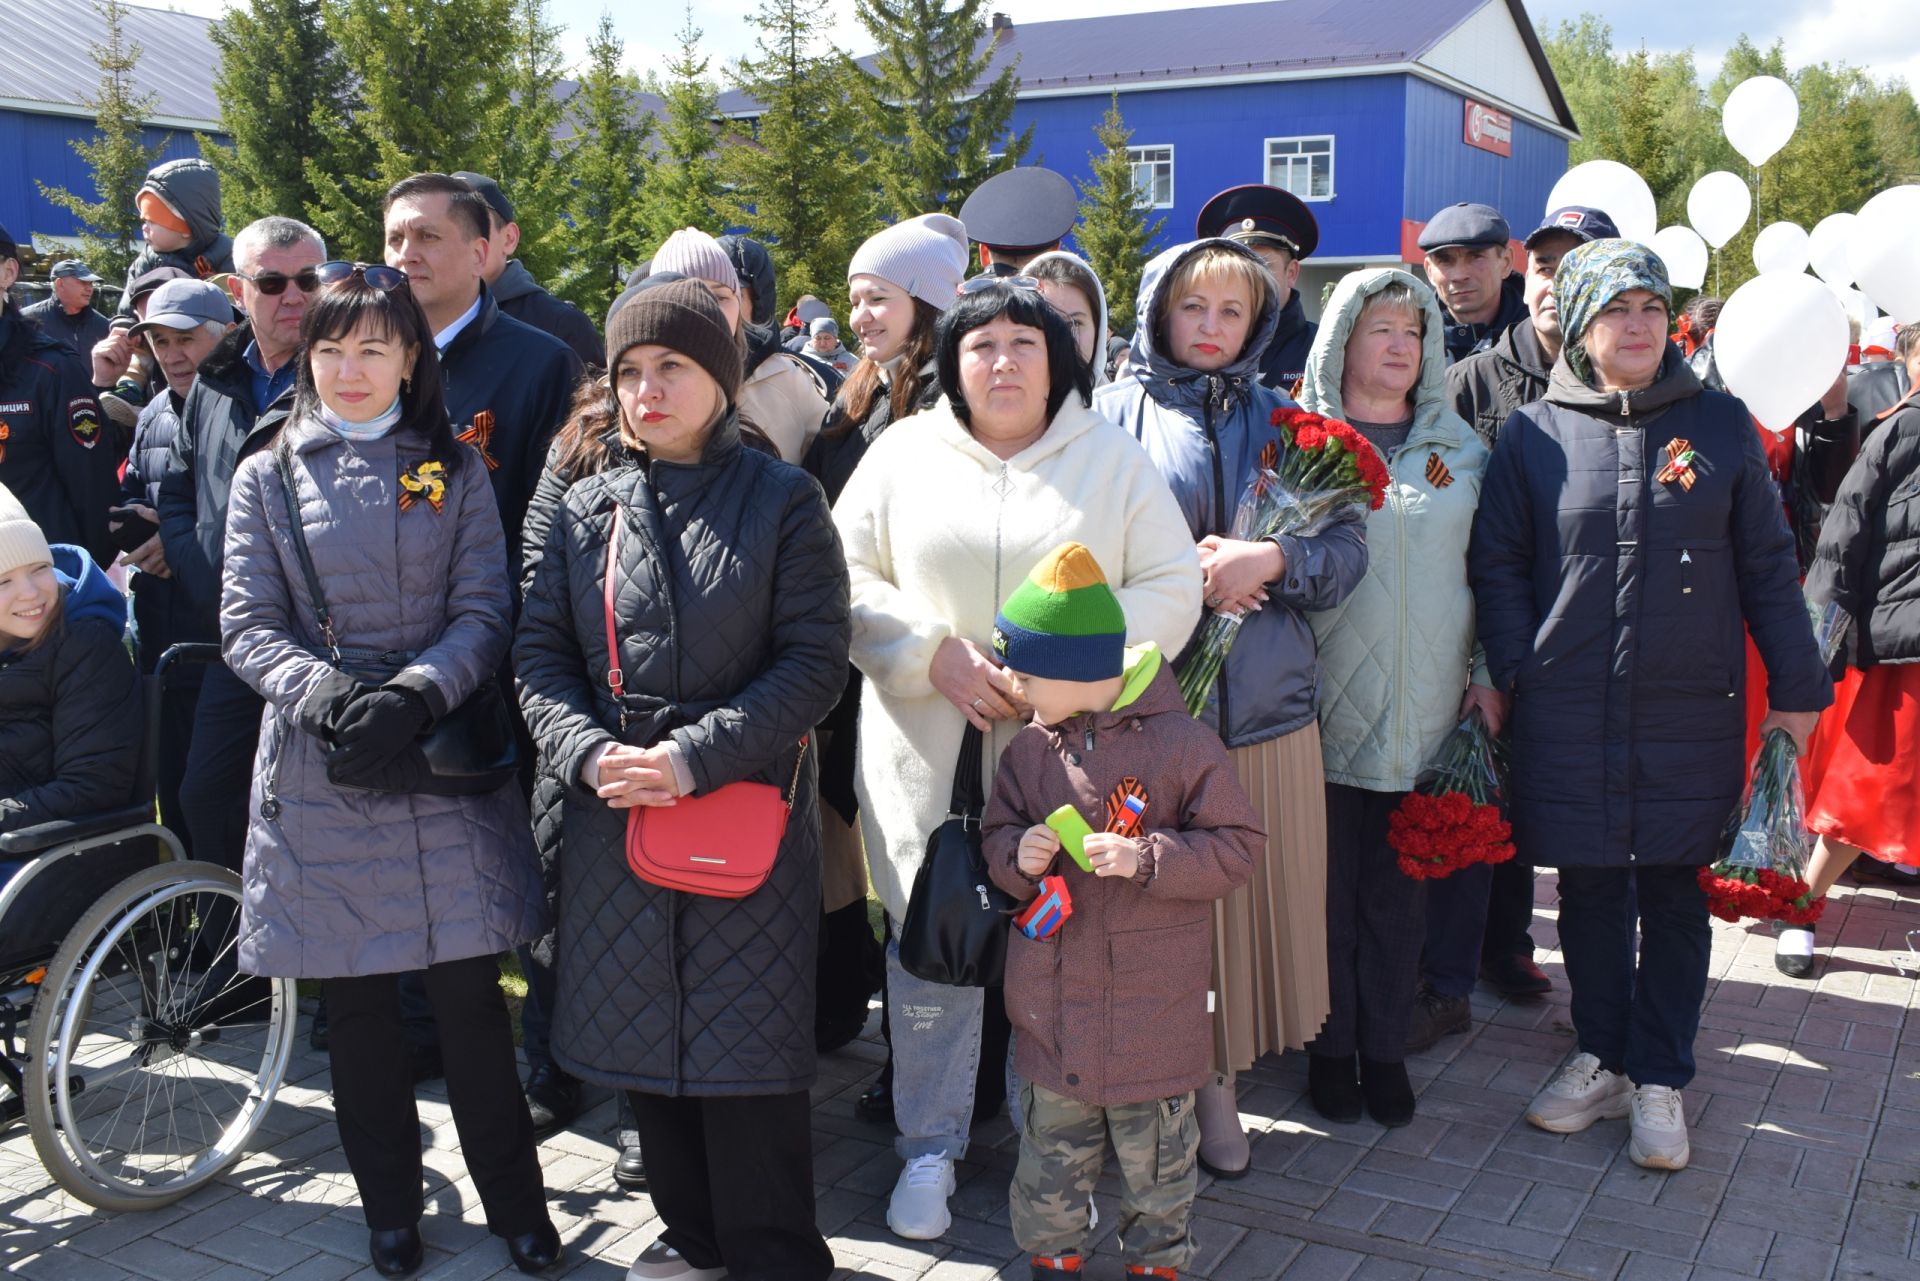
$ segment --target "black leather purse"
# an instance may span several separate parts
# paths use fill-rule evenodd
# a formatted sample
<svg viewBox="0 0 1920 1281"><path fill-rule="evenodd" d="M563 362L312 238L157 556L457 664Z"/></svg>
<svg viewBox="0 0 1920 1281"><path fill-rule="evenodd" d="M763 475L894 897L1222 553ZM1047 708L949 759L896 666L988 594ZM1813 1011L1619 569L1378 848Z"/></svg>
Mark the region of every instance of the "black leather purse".
<svg viewBox="0 0 1920 1281"><path fill-rule="evenodd" d="M464 701L417 738L411 746L425 762L425 772L403 789L345 783L334 776L334 748L326 751L328 778L337 786L365 790L452 796L487 795L518 777L519 755L512 715L498 677L492 675ZM418 656L412 651L378 651L337 645L331 615L305 536L294 495L294 479L285 448L275 448L292 543L328 649L323 655L336 669L376 686L390 680Z"/></svg>
<svg viewBox="0 0 1920 1281"><path fill-rule="evenodd" d="M932 833L914 881L899 944L900 963L910 974L929 982L966 987L993 987L1002 983L1011 913L1018 907L1013 897L997 887L987 873L983 853L983 734L970 724L963 735L947 819Z"/></svg>

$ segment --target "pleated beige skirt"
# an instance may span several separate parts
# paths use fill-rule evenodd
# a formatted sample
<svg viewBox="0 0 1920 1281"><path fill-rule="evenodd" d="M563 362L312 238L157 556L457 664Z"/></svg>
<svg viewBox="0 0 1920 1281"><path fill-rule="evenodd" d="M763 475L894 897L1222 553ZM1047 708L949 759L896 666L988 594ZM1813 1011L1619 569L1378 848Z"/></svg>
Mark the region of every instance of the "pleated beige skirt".
<svg viewBox="0 0 1920 1281"><path fill-rule="evenodd" d="M1214 906L1214 1057L1216 1071L1241 1072L1262 1054L1300 1048L1316 1036L1330 1009L1326 932L1326 828L1322 753L1317 723L1311 723L1287 736L1230 752L1232 763L1268 833L1264 859L1256 863L1250 882Z"/></svg>

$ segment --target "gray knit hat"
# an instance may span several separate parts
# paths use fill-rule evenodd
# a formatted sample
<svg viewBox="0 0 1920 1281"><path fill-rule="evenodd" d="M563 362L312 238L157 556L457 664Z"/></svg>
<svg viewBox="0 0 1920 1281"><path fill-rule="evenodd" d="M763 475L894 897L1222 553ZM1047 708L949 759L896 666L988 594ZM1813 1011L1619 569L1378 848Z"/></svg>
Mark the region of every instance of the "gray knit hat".
<svg viewBox="0 0 1920 1281"><path fill-rule="evenodd" d="M683 276L724 286L738 292L741 288L739 276L724 247L712 236L695 228L687 227L673 232L654 255L651 262L651 270L655 272L675 272Z"/></svg>
<svg viewBox="0 0 1920 1281"><path fill-rule="evenodd" d="M957 218L933 212L899 222L867 239L854 254L848 269L848 279L864 274L883 278L943 313L952 304L968 265L969 241L965 227Z"/></svg>
<svg viewBox="0 0 1920 1281"><path fill-rule="evenodd" d="M7 573L25 566L50 562L52 558L48 541L40 528L30 517L23 506L4 485L0 485L0 573Z"/></svg>
<svg viewBox="0 0 1920 1281"><path fill-rule="evenodd" d="M701 281L689 279L662 284L640 291L610 316L605 337L609 368L615 368L627 350L638 345L658 345L680 352L701 366L719 383L729 404L734 404L744 375L740 346L717 302Z"/></svg>

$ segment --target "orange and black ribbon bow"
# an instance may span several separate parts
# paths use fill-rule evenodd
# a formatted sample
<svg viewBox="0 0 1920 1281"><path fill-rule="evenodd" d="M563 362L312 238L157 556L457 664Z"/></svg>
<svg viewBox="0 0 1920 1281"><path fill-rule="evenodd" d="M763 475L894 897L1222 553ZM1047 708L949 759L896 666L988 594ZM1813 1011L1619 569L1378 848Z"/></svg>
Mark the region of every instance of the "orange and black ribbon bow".
<svg viewBox="0 0 1920 1281"><path fill-rule="evenodd" d="M446 468L442 462L427 460L402 473L399 480L402 491L398 500L398 506L402 512L409 509L423 496L436 514L443 509L446 487Z"/></svg>
<svg viewBox="0 0 1920 1281"><path fill-rule="evenodd" d="M1147 791L1134 776L1123 779L1111 792L1106 802L1106 832L1131 837L1139 835L1148 799Z"/></svg>
<svg viewBox="0 0 1920 1281"><path fill-rule="evenodd" d="M1429 484L1437 489L1443 489L1451 485L1454 479L1449 469L1436 452L1430 452L1425 469L1425 475Z"/></svg>
<svg viewBox="0 0 1920 1281"><path fill-rule="evenodd" d="M1675 438L1666 445L1667 461L1656 475L1656 480L1663 484L1678 482L1684 491L1690 491L1698 477L1695 468L1696 454L1686 438Z"/></svg>
<svg viewBox="0 0 1920 1281"><path fill-rule="evenodd" d="M499 470L500 462L490 453L490 445L495 423L494 413L489 409L476 412L470 426L458 434L457 441L475 446L489 471Z"/></svg>

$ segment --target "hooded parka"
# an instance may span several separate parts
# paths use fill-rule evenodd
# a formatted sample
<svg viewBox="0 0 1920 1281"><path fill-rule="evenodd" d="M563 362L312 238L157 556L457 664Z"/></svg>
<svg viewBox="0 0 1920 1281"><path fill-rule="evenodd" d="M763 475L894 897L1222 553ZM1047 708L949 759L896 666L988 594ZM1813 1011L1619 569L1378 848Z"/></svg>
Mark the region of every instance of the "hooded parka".
<svg viewBox="0 0 1920 1281"><path fill-rule="evenodd" d="M1178 501L1194 543L1208 535L1226 535L1262 447L1279 434L1270 421L1274 410L1294 403L1257 381L1262 357L1275 331L1279 309L1271 290L1241 354L1231 365L1210 374L1180 366L1159 351L1153 330L1162 290L1182 260L1205 248L1223 246L1260 264L1251 250L1227 240L1206 240L1172 248L1155 257L1144 269L1127 376L1095 392L1094 408L1141 443ZM1286 565L1282 580L1268 585L1269 604L1243 622L1213 697L1203 714L1231 749L1285 736L1316 718L1319 708L1319 671L1316 642L1303 613L1338 606L1366 572L1367 553L1362 512L1348 504L1311 535L1277 537ZM1202 620L1197 612L1190 621L1190 635Z"/></svg>
<svg viewBox="0 0 1920 1281"><path fill-rule="evenodd" d="M232 238L225 233L218 173L212 164L204 159L189 157L162 163L149 172L140 191L154 193L188 224L190 239L186 248L163 252L145 244L130 266L117 315L134 316L131 287L136 278L159 266L177 266L199 279L234 271Z"/></svg>
<svg viewBox="0 0 1920 1281"><path fill-rule="evenodd" d="M1766 665L1771 708L1817 712L1832 700L1801 592L1792 539L1750 415L1736 398L1704 389L1677 349L1668 349L1652 386L1630 393L1597 391L1572 371L1563 351L1545 399L1517 411L1502 428L1483 484L1470 561L1482 645L1495 687L1513 693L1511 815L1520 856L1540 866L1616 868L1710 863L1744 782L1744 622ZM1691 445L1694 485L1656 479L1676 439Z"/></svg>
<svg viewBox="0 0 1920 1281"><path fill-rule="evenodd" d="M1384 505L1367 516L1368 570L1350 594L1335 608L1309 615L1322 663L1321 740L1328 781L1381 792L1404 792L1457 721L1474 654L1474 605L1468 578L1468 547L1488 452L1465 422L1448 409L1444 388L1445 357L1440 309L1430 289L1402 270L1384 269L1349 274L1329 300L1307 367L1301 397L1303 408L1345 420L1341 391L1347 344L1366 299L1395 284L1410 286L1426 320L1409 438L1386 459L1391 478Z"/></svg>
<svg viewBox="0 0 1920 1281"><path fill-rule="evenodd" d="M327 659L315 610L291 537L277 451L287 449L303 531L343 648L414 654L394 682L416 690L435 711L459 706L499 669L510 641L510 590L500 521L481 458L465 446L438 510L425 500L400 508L400 474L432 458L430 441L418 428L404 427L376 440L350 443L317 421L297 416L274 448L251 455L235 474L227 530L220 638L228 666L267 701L249 803L240 948L240 966L249 973L301 977L340 977L395 973L503 951L538 936L544 929L544 900L518 781L476 798L341 789L327 778L323 743L297 724L302 701L334 669Z"/></svg>
<svg viewBox="0 0 1920 1281"><path fill-rule="evenodd" d="M602 745L677 743L700 797L741 780L792 786L801 743L840 695L846 669L849 621L845 563L820 489L800 470L742 445L735 414L728 411L695 464L669 463L617 448L609 468L574 482L556 509L525 601L514 652L521 702L546 775L563 791L553 1054L565 1071L606 1087L673 1096L772 1095L806 1089L814 1080L814 958L821 899L817 792L811 752L800 768L791 813L768 882L743 899L722 899L667 890L635 878L624 858L628 811L611 808L580 781L583 765ZM609 688L604 591L615 505L625 512L613 587L626 719Z"/></svg>

